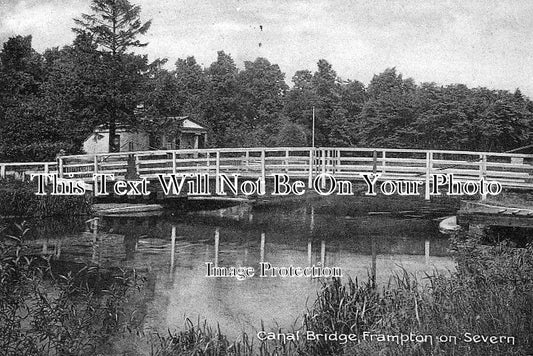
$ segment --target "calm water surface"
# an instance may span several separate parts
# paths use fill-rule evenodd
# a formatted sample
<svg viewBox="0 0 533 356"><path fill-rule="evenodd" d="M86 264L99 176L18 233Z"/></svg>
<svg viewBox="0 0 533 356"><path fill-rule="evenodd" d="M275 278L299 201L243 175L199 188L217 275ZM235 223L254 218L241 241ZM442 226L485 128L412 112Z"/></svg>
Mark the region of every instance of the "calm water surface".
<svg viewBox="0 0 533 356"><path fill-rule="evenodd" d="M97 230L86 222L69 225L67 232L61 232L60 224L52 221L44 225L32 245L36 252L51 255L58 259L80 262L90 262L105 266L134 267L146 275L148 292L142 306L146 314L144 321L145 331L181 328L186 317L193 319L205 319L213 325L219 324L222 330L230 336L238 337L242 330L253 332L264 322L267 327L277 326L287 328L299 325L307 306L311 306L321 285L321 280L306 278L261 278L257 276L241 281L234 278L207 278L205 262L212 262L222 266L251 266L258 270L260 261L270 262L273 266L305 266L322 263L326 266L341 267L344 277L366 281L374 269L377 283L387 283L391 274L400 272L404 269L422 278L426 272L437 270L453 270L454 264L447 252L447 237L438 232L438 221L407 213L394 216L387 214L372 213L350 216L306 204L298 207L255 210L247 206L242 206L213 211L203 211L172 216L132 217L100 217Z"/></svg>

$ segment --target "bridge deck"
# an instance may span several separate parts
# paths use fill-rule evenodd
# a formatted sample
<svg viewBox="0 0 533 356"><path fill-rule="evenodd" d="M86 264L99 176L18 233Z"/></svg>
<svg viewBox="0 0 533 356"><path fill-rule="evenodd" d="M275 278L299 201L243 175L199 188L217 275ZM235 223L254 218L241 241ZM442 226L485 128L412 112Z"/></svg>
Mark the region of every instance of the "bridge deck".
<svg viewBox="0 0 533 356"><path fill-rule="evenodd" d="M503 226L522 227L533 228L533 208L516 208L501 206L490 205L477 202L462 202L462 206L458 214L458 223L464 226L468 226L472 224L476 225L495 226Z"/></svg>

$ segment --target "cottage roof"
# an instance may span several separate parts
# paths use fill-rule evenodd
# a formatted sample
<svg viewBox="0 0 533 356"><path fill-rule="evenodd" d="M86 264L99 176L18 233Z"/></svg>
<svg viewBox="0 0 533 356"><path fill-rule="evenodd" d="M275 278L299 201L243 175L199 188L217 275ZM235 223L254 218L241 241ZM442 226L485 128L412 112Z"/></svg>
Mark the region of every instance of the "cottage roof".
<svg viewBox="0 0 533 356"><path fill-rule="evenodd" d="M167 117L145 118L141 119L142 124L149 127L158 129L165 128L178 128L180 132L200 133L204 133L208 131L203 125L187 116L169 116Z"/></svg>
<svg viewBox="0 0 533 356"><path fill-rule="evenodd" d="M149 118L145 117L140 119L140 124L138 128L120 123L117 123L116 128L117 131L137 131L140 129L148 132L153 131L171 129L183 132L192 133L206 133L207 129L203 125L187 116L170 116L166 117L161 117ZM96 127L93 133L109 132L108 124L103 124Z"/></svg>

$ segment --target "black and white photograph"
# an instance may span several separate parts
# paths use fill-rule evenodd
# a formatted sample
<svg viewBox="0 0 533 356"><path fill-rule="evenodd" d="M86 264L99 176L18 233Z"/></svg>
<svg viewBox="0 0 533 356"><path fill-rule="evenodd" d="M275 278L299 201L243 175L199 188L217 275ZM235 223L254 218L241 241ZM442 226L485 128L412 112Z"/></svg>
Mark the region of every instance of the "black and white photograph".
<svg viewBox="0 0 533 356"><path fill-rule="evenodd" d="M0 356L474 356L529 356L533 350L533 1L519 0L0 0Z"/></svg>

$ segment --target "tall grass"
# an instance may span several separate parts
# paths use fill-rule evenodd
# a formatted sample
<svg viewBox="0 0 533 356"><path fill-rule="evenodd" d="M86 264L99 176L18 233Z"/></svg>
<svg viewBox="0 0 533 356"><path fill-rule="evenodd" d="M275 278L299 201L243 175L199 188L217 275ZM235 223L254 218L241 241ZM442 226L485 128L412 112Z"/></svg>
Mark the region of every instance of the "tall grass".
<svg viewBox="0 0 533 356"><path fill-rule="evenodd" d="M76 273L57 274L51 268L48 260L28 256L25 251L24 237L28 230L20 224L18 236L1 235L0 241L0 355L8 356L73 355L95 355L114 333L123 331L128 326L130 318L124 314L124 307L127 303L127 292L137 281L136 276L128 273L117 274L103 284L90 283L101 280L98 268L86 266Z"/></svg>
<svg viewBox="0 0 533 356"><path fill-rule="evenodd" d="M244 335L240 342L229 342L220 330L209 328L205 322L194 325L189 321L185 331L160 339L151 355L373 355L383 356L446 355L533 355L533 247L518 249L502 246L480 249L478 241L466 240L455 243L457 271L453 273L427 275L422 282L405 272L392 276L387 286L375 287L371 282L365 283L349 280L344 283L337 279L324 284L315 303L304 315L304 324L301 334L310 331L316 334L356 334L359 341L346 342L302 339L298 342L260 341L254 336ZM403 343L393 341L379 341L376 335L411 335L426 337L426 342L407 341ZM515 337L513 339L503 339L503 343L471 342L474 335ZM465 333L472 334L466 338Z"/></svg>
<svg viewBox="0 0 533 356"><path fill-rule="evenodd" d="M466 240L456 245L457 272L450 275L433 273L423 284L406 273L394 276L388 286L383 287L379 292L368 284L359 285L351 281L344 285L337 280L322 290L314 306L306 316L306 329L320 332L357 333L360 337L364 331L374 334L395 335L402 334L433 335L432 343L408 342L402 345L392 342L380 342L367 338L358 343L348 343L342 346L338 343L316 342L306 343L305 348L313 353L323 355L481 355L529 355L533 353L533 249L531 245L524 249L517 249L501 246L480 249L477 241ZM514 336L514 346L512 339L506 339L500 344L465 342L470 340L465 333L489 336ZM456 342L438 342L438 336L456 336Z"/></svg>
<svg viewBox="0 0 533 356"><path fill-rule="evenodd" d="M52 195L39 196L35 194L37 191L36 184L13 179L0 179L0 216L25 217L72 216L89 214L91 210L91 204L89 199L85 196L50 196Z"/></svg>

